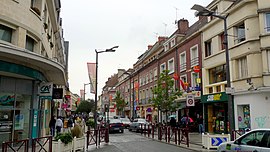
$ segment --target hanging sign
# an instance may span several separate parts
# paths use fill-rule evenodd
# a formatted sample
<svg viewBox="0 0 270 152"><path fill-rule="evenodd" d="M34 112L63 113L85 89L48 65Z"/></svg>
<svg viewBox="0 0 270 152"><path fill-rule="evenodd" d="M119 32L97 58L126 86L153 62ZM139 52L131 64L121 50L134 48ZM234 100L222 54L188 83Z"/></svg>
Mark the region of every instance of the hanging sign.
<svg viewBox="0 0 270 152"><path fill-rule="evenodd" d="M195 106L195 104L194 95L190 94L192 95L187 95L186 101L186 105L189 106Z"/></svg>
<svg viewBox="0 0 270 152"><path fill-rule="evenodd" d="M51 82L47 82L49 83L41 83L39 87L39 93L40 97L52 97L53 91L53 83Z"/></svg>

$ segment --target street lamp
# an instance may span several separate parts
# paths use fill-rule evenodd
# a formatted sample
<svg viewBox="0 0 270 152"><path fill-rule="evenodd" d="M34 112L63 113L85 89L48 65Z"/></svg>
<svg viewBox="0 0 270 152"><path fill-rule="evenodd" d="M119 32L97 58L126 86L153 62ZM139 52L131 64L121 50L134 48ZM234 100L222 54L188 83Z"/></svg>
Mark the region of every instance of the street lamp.
<svg viewBox="0 0 270 152"><path fill-rule="evenodd" d="M97 92L98 88L97 90L98 78L98 55L99 53L110 52L115 52L114 48L115 49L119 47L120 46L115 46L109 49L107 49L103 51L99 51L95 50L96 54L96 75L95 90L95 106L94 115L95 129L97 129Z"/></svg>
<svg viewBox="0 0 270 152"><path fill-rule="evenodd" d="M88 83L84 84L84 94L83 98L85 102L85 96L86 92L85 91L85 87L86 85L90 85L92 83Z"/></svg>
<svg viewBox="0 0 270 152"><path fill-rule="evenodd" d="M228 90L231 90L230 75L229 58L228 41L227 24L227 19L228 15L223 16L215 14L217 13L212 11L211 11L201 5L195 4L191 9L198 11L196 13L195 11L195 16L211 16L216 17L223 20L224 22L224 41L223 43L225 47L226 61L226 73L227 85L226 92L228 95L228 109L229 127L229 132L231 133L232 129L233 131L235 127L234 124L234 113L233 102L231 93L232 92ZM225 124L226 132L228 131L227 126Z"/></svg>

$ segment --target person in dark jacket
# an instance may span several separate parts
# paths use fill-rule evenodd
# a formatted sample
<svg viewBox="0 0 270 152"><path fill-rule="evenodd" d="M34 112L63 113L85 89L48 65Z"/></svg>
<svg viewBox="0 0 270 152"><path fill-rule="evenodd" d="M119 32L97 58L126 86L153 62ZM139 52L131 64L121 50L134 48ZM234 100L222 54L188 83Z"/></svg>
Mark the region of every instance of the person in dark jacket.
<svg viewBox="0 0 270 152"><path fill-rule="evenodd" d="M55 127L56 122L56 118L54 115L53 118L50 120L49 125L50 131L52 136L54 137L55 133L55 131L56 125Z"/></svg>
<svg viewBox="0 0 270 152"><path fill-rule="evenodd" d="M171 117L170 120L170 126L172 127L176 127L176 119L173 117Z"/></svg>

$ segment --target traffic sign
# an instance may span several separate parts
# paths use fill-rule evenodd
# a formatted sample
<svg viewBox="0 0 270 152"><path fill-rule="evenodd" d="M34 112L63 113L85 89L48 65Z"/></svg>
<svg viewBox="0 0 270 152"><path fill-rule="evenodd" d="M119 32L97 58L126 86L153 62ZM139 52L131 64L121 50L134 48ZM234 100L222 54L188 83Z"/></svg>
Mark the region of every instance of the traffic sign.
<svg viewBox="0 0 270 152"><path fill-rule="evenodd" d="M227 142L227 138L225 137L213 137L211 140L212 146L219 146L221 143L226 142Z"/></svg>
<svg viewBox="0 0 270 152"><path fill-rule="evenodd" d="M189 106L195 106L195 104L194 95L192 94L188 95L187 94L186 105Z"/></svg>

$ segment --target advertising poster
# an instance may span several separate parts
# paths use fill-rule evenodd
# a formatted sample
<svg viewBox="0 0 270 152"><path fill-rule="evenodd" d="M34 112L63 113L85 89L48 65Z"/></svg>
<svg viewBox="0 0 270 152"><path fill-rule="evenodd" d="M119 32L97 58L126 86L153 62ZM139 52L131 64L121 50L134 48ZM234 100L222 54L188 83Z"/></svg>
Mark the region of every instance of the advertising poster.
<svg viewBox="0 0 270 152"><path fill-rule="evenodd" d="M16 115L15 116L15 130L23 130L24 124L24 115L22 114L18 114Z"/></svg>

